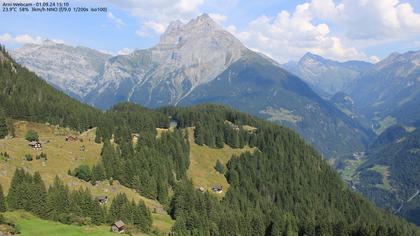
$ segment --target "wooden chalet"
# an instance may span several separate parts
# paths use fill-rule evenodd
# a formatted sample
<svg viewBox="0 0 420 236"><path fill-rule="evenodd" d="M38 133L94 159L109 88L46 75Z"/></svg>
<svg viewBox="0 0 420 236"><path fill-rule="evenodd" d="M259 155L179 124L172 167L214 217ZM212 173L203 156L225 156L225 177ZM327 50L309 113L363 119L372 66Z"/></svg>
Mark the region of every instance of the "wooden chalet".
<svg viewBox="0 0 420 236"><path fill-rule="evenodd" d="M28 147L29 146L35 150L39 150L42 149L42 144L40 142L36 141L32 141L28 143Z"/></svg>
<svg viewBox="0 0 420 236"><path fill-rule="evenodd" d="M216 185L212 187L212 191L218 193L222 193L223 189L224 188L220 185Z"/></svg>
<svg viewBox="0 0 420 236"><path fill-rule="evenodd" d="M119 220L120 221L116 221L113 225L112 223L111 230L114 232L123 233L124 231L124 227L125 225L123 221Z"/></svg>
<svg viewBox="0 0 420 236"><path fill-rule="evenodd" d="M100 196L96 197L96 199L101 205L107 203L108 199L108 197L106 196Z"/></svg>
<svg viewBox="0 0 420 236"><path fill-rule="evenodd" d="M65 141L69 142L73 142L78 140L77 137L71 136L66 136L65 139Z"/></svg>

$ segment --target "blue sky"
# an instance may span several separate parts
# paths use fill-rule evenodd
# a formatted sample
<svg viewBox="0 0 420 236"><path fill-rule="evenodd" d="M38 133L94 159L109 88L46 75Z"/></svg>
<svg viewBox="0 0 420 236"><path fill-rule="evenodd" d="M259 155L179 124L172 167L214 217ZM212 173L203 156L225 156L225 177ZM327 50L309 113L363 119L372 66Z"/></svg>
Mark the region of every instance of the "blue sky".
<svg viewBox="0 0 420 236"><path fill-rule="evenodd" d="M237 37L247 46L254 50L262 52L281 62L296 60L308 51L337 60L347 60L354 59L376 61L395 51L401 52L420 49L420 1L386 0L310 0L303 1L277 0L224 0L156 0L152 1L134 0L88 0L84 1L68 1L72 7L85 6L104 6L108 8L108 13L16 13L0 12L0 42L12 49L21 46L25 43L40 43L45 39L51 39L75 46L85 46L114 54L127 53L134 49L148 48L156 44L169 21L179 19L185 22L203 13L209 13L211 17ZM14 1L0 0L0 3Z"/></svg>

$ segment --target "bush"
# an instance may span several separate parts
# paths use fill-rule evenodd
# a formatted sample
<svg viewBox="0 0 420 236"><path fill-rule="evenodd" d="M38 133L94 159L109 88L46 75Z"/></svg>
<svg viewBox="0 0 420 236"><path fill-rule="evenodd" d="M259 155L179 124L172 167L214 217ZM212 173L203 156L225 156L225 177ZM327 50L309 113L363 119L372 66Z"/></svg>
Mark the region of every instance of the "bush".
<svg viewBox="0 0 420 236"><path fill-rule="evenodd" d="M225 170L225 167L218 159L215 166L216 171L222 174L224 174Z"/></svg>
<svg viewBox="0 0 420 236"><path fill-rule="evenodd" d="M47 155L44 153L42 151L40 155L36 155L36 160L43 159L43 160L47 160Z"/></svg>
<svg viewBox="0 0 420 236"><path fill-rule="evenodd" d="M90 167L86 165L80 165L80 166L74 169L73 174L74 176L87 182L90 181L90 180L92 176Z"/></svg>
<svg viewBox="0 0 420 236"><path fill-rule="evenodd" d="M25 157L26 161L32 161L33 159L32 155L30 154L26 154Z"/></svg>
<svg viewBox="0 0 420 236"><path fill-rule="evenodd" d="M32 130L28 130L25 136L25 139L29 141L38 141L39 139L38 133L36 131Z"/></svg>

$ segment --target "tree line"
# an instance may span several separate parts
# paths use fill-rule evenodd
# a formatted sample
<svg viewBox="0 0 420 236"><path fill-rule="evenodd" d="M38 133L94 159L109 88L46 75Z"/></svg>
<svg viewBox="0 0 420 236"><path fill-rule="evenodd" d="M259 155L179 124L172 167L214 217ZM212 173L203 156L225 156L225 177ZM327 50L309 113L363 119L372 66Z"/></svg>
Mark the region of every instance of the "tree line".
<svg viewBox="0 0 420 236"><path fill-rule="evenodd" d="M92 195L89 189L71 190L56 176L52 185L47 188L44 183L38 171L33 174L26 173L23 169L17 168L13 176L7 197L4 197L3 191L0 186L0 211L24 209L43 219L58 221L67 224L78 224L82 225L93 224L97 225L104 224L111 224L118 220L123 220L126 224L134 226L135 228L144 232L150 232L152 221L150 212L142 200L137 203L132 200L130 201L125 194L119 193L112 201L109 207L100 204L98 200Z"/></svg>

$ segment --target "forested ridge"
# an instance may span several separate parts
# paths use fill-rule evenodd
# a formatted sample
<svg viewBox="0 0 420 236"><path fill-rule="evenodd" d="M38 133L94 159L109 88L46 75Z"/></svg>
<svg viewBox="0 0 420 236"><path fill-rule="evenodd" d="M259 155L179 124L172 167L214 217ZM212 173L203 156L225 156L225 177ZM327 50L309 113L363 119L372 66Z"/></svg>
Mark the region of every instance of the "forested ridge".
<svg viewBox="0 0 420 236"><path fill-rule="evenodd" d="M39 78L32 72L14 62L8 54L4 47L0 47L0 108L3 108L6 115L11 118L37 122L48 122L70 127L80 131L95 126L97 118L101 112L87 105L82 104L50 86L46 82Z"/></svg>
<svg viewBox="0 0 420 236"><path fill-rule="evenodd" d="M332 168L315 150L290 129L270 123L220 105L204 105L180 108L167 107L156 110L151 110L127 103L117 105L105 113L75 101L50 87L32 73L12 61L2 48L0 79L0 104L7 118L21 119L56 124L80 130L97 127L96 141L103 143L100 165L104 173L101 178L120 181L123 185L137 190L140 194L159 201L176 221L172 231L178 235L420 235L419 229L392 215L376 208L359 194L349 189ZM189 165L189 148L186 127L195 127L195 140L197 144L217 148L227 144L237 149L246 145L257 148L255 152L233 157L228 163L225 175L230 185L223 200L210 193L197 191L186 173ZM132 214L123 210L132 209L136 205L120 196L113 200L121 203L118 207L103 210L103 218L95 219L87 209L91 205L92 212L98 211L97 205L88 203L92 197L82 189L80 193L69 192L57 179L53 185L40 191L46 194L47 204L54 206L55 194L67 192L68 196L83 196L84 201L69 200L72 207L64 209L60 203L54 211L39 212L25 199L15 201L13 188L7 197L6 206L11 209L25 209L50 219L71 223L69 216L90 217L93 223L103 223ZM18 170L16 174L26 180L15 189L29 188L35 181L40 182L38 177L28 175ZM178 122L174 131L165 131L158 138L156 128L168 128L170 117ZM142 218L131 217L126 222L147 231L136 219ZM255 127L253 131L245 129L244 125ZM133 133L139 138L133 143Z"/></svg>

